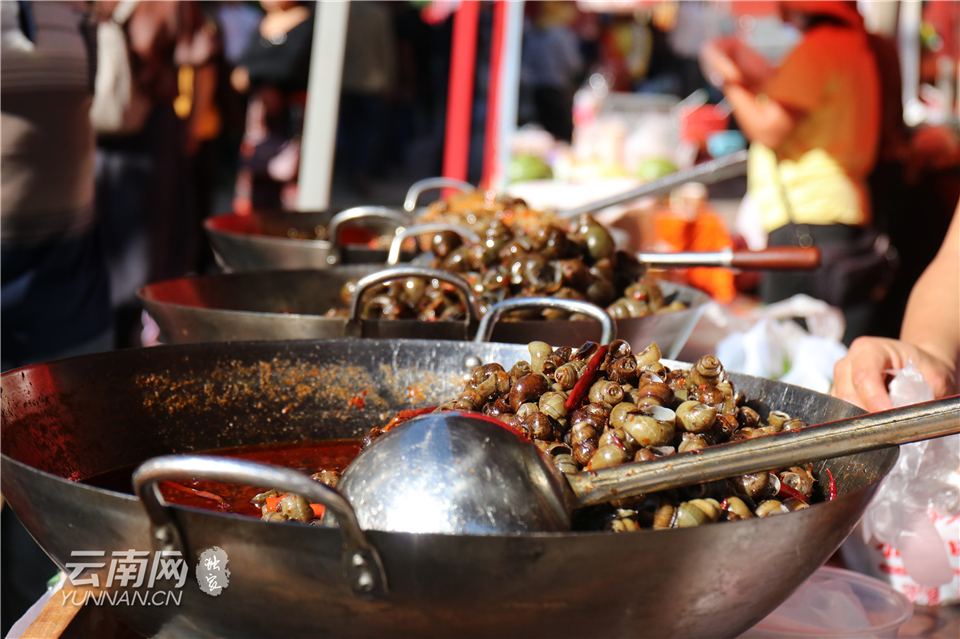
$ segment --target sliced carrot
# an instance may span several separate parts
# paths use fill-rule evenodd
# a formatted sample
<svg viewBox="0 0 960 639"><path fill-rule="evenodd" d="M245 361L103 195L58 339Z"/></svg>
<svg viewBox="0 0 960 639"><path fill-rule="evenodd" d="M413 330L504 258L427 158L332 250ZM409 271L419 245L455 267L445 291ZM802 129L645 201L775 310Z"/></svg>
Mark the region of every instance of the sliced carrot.
<svg viewBox="0 0 960 639"><path fill-rule="evenodd" d="M265 504L267 508L268 512L277 512L280 500L287 495L284 495L267 497Z"/></svg>
<svg viewBox="0 0 960 639"><path fill-rule="evenodd" d="M325 511L325 505L315 503L310 505L314 513L314 517L318 519L322 517Z"/></svg>

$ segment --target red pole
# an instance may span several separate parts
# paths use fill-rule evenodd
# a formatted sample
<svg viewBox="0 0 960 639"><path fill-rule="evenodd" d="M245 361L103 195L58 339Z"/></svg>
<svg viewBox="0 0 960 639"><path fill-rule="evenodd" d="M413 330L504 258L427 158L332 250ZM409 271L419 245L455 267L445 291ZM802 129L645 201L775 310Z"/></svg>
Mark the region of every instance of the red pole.
<svg viewBox="0 0 960 639"><path fill-rule="evenodd" d="M490 60L484 146L481 186L485 188L490 188L498 170L504 167L498 167L498 151L497 147L500 115L499 110L500 105L499 98L501 86L501 65L506 4L505 0L494 0L493 7Z"/></svg>
<svg viewBox="0 0 960 639"><path fill-rule="evenodd" d="M443 170L444 177L466 180L468 171L473 94L475 70L477 36L480 8L480 3L476 0L464 0L454 16L452 40Z"/></svg>

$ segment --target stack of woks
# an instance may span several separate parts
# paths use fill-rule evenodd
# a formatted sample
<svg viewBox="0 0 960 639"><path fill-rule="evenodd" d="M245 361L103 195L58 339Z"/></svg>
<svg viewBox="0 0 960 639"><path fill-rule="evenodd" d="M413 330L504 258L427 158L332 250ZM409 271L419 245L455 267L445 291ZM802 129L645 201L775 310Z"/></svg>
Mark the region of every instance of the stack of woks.
<svg viewBox="0 0 960 639"><path fill-rule="evenodd" d="M403 214L378 207L365 207L340 213L331 221L330 238L338 238L340 225L371 217L394 223L394 240L388 262L397 263L403 238L426 234L425 249L432 251L433 265L452 275L429 273L425 282L413 280L414 272L393 271L394 283L384 289L385 276L369 277L381 268L374 265L325 268L345 262L334 241L266 237L259 247L247 251L261 267L263 255L273 255L273 268L310 268L314 271L243 273L161 283L144 288L140 296L161 327L163 340L172 343L350 336L470 338L477 320L496 303L531 296L550 296L555 300L581 300L608 309L616 318L620 336L635 345L657 341L666 357L676 357L695 325L707 296L684 286L639 280L648 262L688 265L737 265L738 254L690 254L663 256L616 254L609 232L585 214L570 223L568 212L556 215L533 212L521 201L474 190L468 185L435 178L411 187ZM508 317L519 321L500 325L492 339L524 343L538 339L557 345L574 346L599 337L593 322L566 322L570 311L525 309ZM408 226L419 195L426 188L456 187L463 192L435 203L417 215L428 224ZM746 163L739 161L708 169L699 166L687 175L670 176L671 184L723 173ZM311 259L293 259L301 250L312 254ZM237 262L226 265L243 271L249 264ZM356 290L357 280L376 289ZM418 325L416 318L427 320L428 326ZM784 265L796 262L781 256ZM343 312L349 300L350 315ZM337 290L347 293L338 299Z"/></svg>
<svg viewBox="0 0 960 639"><path fill-rule="evenodd" d="M374 265L335 266L321 270L254 272L179 279L144 287L140 297L160 326L164 341L174 343L353 336L405 337L432 336L463 340L473 336L477 321L499 302L519 297L529 304L540 297L593 303L589 313L596 318L606 307L618 318L620 335L632 342L658 342L667 356L676 356L695 324L708 296L687 287L642 279L643 266L626 254L618 255L608 232L586 214L572 223L555 217L555 224L531 226L531 231L505 221L517 219L509 207L462 209L455 216L470 227L431 224L408 226L394 240L395 250L407 238L423 236L431 271L405 265L389 271ZM492 339L525 343L537 338L559 345L573 345L601 338L594 322L567 322L583 314L555 308L542 311L528 309L510 314L516 322L501 325Z"/></svg>

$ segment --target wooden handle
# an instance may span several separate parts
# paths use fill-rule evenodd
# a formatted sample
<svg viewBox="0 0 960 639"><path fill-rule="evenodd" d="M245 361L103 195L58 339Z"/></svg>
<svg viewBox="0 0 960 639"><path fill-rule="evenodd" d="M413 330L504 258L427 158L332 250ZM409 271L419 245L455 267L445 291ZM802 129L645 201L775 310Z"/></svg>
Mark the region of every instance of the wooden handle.
<svg viewBox="0 0 960 639"><path fill-rule="evenodd" d="M21 636L25 639L55 639L61 637L79 612L84 608L83 604L86 593L73 587L67 583L61 589L53 593L51 598L44 606L36 618L27 628Z"/></svg>
<svg viewBox="0 0 960 639"><path fill-rule="evenodd" d="M759 251L734 251L729 265L735 268L757 270L814 270L820 265L821 256L820 249L816 247L774 247Z"/></svg>

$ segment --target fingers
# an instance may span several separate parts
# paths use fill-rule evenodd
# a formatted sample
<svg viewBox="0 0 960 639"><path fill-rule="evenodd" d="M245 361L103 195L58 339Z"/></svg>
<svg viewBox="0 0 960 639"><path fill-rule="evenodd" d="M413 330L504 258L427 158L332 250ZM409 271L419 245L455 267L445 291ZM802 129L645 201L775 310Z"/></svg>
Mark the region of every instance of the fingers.
<svg viewBox="0 0 960 639"><path fill-rule="evenodd" d="M889 409L892 405L886 386L886 375L884 371L894 366L891 350L887 346L886 342L891 341L880 338L859 338L853 342L847 356L837 362L834 371L834 385L832 391L833 395L871 412Z"/></svg>
<svg viewBox="0 0 960 639"><path fill-rule="evenodd" d="M872 362L859 368L855 362L852 374L852 383L861 401L860 405L870 412L887 410L892 408L892 403L886 385L886 375L883 371L887 369L888 364L883 363L878 366Z"/></svg>

